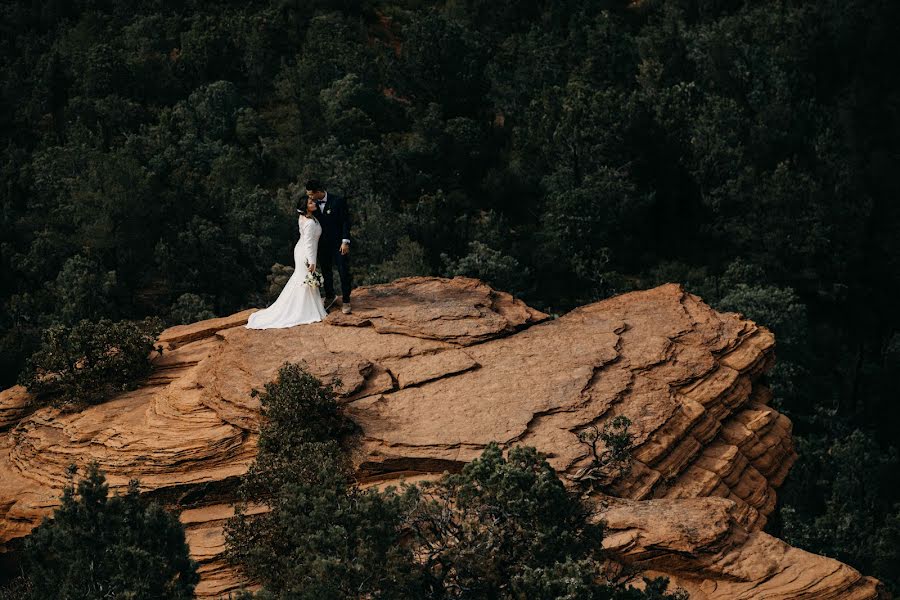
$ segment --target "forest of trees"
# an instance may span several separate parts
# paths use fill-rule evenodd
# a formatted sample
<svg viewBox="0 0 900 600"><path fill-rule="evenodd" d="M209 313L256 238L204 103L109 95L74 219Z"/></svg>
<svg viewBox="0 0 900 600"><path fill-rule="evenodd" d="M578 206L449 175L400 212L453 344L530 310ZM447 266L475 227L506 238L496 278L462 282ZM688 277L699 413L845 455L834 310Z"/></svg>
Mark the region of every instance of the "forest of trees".
<svg viewBox="0 0 900 600"><path fill-rule="evenodd" d="M161 318L172 325L266 304L270 280L289 266L295 236L297 183L316 175L349 199L354 215L353 267L357 285L420 274L475 276L555 315L611 295L675 280L718 309L739 311L776 332L779 363L769 377L777 408L793 419L800 459L786 483L769 530L793 544L843 560L900 591L900 459L895 448L900 419L900 313L895 308L900 279L900 85L895 63L900 53L900 4L892 0L519 0L374 1L302 0L203 3L160 0L0 1L0 131L0 283L0 386L13 385L47 329L87 320Z"/></svg>

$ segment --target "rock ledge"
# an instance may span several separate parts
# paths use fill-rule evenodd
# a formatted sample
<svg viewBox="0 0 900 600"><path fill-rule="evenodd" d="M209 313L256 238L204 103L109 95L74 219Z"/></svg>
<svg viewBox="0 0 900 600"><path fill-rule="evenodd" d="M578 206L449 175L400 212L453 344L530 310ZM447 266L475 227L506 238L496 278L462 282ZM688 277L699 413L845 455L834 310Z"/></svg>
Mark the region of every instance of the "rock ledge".
<svg viewBox="0 0 900 600"><path fill-rule="evenodd" d="M771 394L760 378L774 364L774 335L735 313L718 313L675 283L627 294L582 307L555 320L474 279L408 278L355 291L353 315L332 314L322 323L279 330L247 330L244 326L251 311L165 330L158 339L165 348L145 386L73 415L46 408L30 413L25 391L15 387L0 393L0 398L0 510L0 543L12 546L56 506L67 464L98 461L114 490L138 477L143 491L181 508L192 552L202 567L198 598L214 598L240 587L240 575L223 563L222 523L231 513L228 502L235 483L254 458L260 405L249 393L274 377L283 362L300 362L322 380L341 380L341 401L364 433L355 457L360 478L369 484L436 476L475 458L489 441L537 446L570 486L575 473L588 464L587 449L576 437L584 428L626 414L636 435L635 469L613 487L613 497L594 498L610 529L604 545L616 559L668 577L688 590L694 600L745 598L879 598L879 583L838 562L796 549L760 531L776 505L776 491L795 459L789 420L768 405Z"/></svg>

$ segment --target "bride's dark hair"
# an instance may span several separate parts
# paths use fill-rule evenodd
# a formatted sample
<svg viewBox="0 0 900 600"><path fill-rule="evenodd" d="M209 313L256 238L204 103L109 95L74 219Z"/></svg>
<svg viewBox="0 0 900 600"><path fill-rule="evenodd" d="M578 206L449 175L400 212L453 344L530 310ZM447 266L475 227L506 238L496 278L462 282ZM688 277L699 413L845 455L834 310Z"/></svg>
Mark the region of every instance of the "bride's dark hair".
<svg viewBox="0 0 900 600"><path fill-rule="evenodd" d="M297 212L303 216L318 221L312 212L309 211L308 206L309 198L305 195L298 199L297 208Z"/></svg>

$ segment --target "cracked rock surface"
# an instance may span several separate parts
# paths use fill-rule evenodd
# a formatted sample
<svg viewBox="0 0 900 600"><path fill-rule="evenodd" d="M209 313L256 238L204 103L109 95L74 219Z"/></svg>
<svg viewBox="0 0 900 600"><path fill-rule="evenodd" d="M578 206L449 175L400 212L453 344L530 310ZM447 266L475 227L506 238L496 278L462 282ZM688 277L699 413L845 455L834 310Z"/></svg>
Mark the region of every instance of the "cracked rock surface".
<svg viewBox="0 0 900 600"><path fill-rule="evenodd" d="M341 380L341 403L364 432L354 458L360 480L367 485L432 477L457 469L479 455L489 441L537 446L568 485L590 461L587 448L577 437L581 430L625 414L635 435L634 468L612 486L612 495L593 498L610 529L604 544L614 558L651 573L667 575L696 599L755 598L879 598L879 583L840 563L793 548L761 531L775 506L776 492L795 459L789 420L768 405L771 395L760 378L773 365L775 340L768 330L734 313L718 313L675 283L627 294L582 307L555 320L474 279L408 278L355 291L353 314L332 313L324 322L285 329L249 330L243 327L251 311L165 330L158 341L166 349L143 387L77 413L64 414L55 409L25 410L29 397L16 387L0 394L0 543L12 547L56 506L68 464L98 461L113 489L123 489L130 478L139 478L143 492L181 509L191 550L202 571L197 597L214 598L240 587L240 575L223 563L222 523L232 513L228 503L236 481L254 459L260 406L250 391L273 379L283 362L302 362L320 380Z"/></svg>

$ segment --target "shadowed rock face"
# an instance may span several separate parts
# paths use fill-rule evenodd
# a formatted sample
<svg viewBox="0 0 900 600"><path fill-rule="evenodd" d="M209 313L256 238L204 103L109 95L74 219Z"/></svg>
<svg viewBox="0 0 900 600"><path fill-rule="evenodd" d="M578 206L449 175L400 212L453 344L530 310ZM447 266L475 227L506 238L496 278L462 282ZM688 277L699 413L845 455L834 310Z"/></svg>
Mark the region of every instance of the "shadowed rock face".
<svg viewBox="0 0 900 600"><path fill-rule="evenodd" d="M0 436L0 543L25 536L57 503L67 464L98 460L114 489L137 477L144 492L181 508L193 555L201 563L200 597L215 597L238 586L241 578L222 562L222 523L230 516L229 493L255 455L259 405L249 392L274 378L283 362L300 362L322 380L340 379L343 404L364 432L355 459L361 481L375 485L401 477L409 480L436 476L476 458L489 441L537 446L568 484L589 461L587 447L578 441L577 432L624 414L637 434L634 469L613 486L613 497L595 497L610 530L604 544L616 559L671 578L697 598L877 598L878 582L838 562L795 549L760 531L775 505L775 493L794 460L789 420L767 405L771 393L758 379L774 362L774 338L769 331L734 313L719 314L674 283L609 299L553 319L473 279L411 278L357 290L352 315L332 314L323 323L278 330L249 330L243 327L251 311L165 330L159 340L167 348L145 386L73 415L45 408L28 415L26 393L16 387L0 395L0 428L14 426Z"/></svg>

